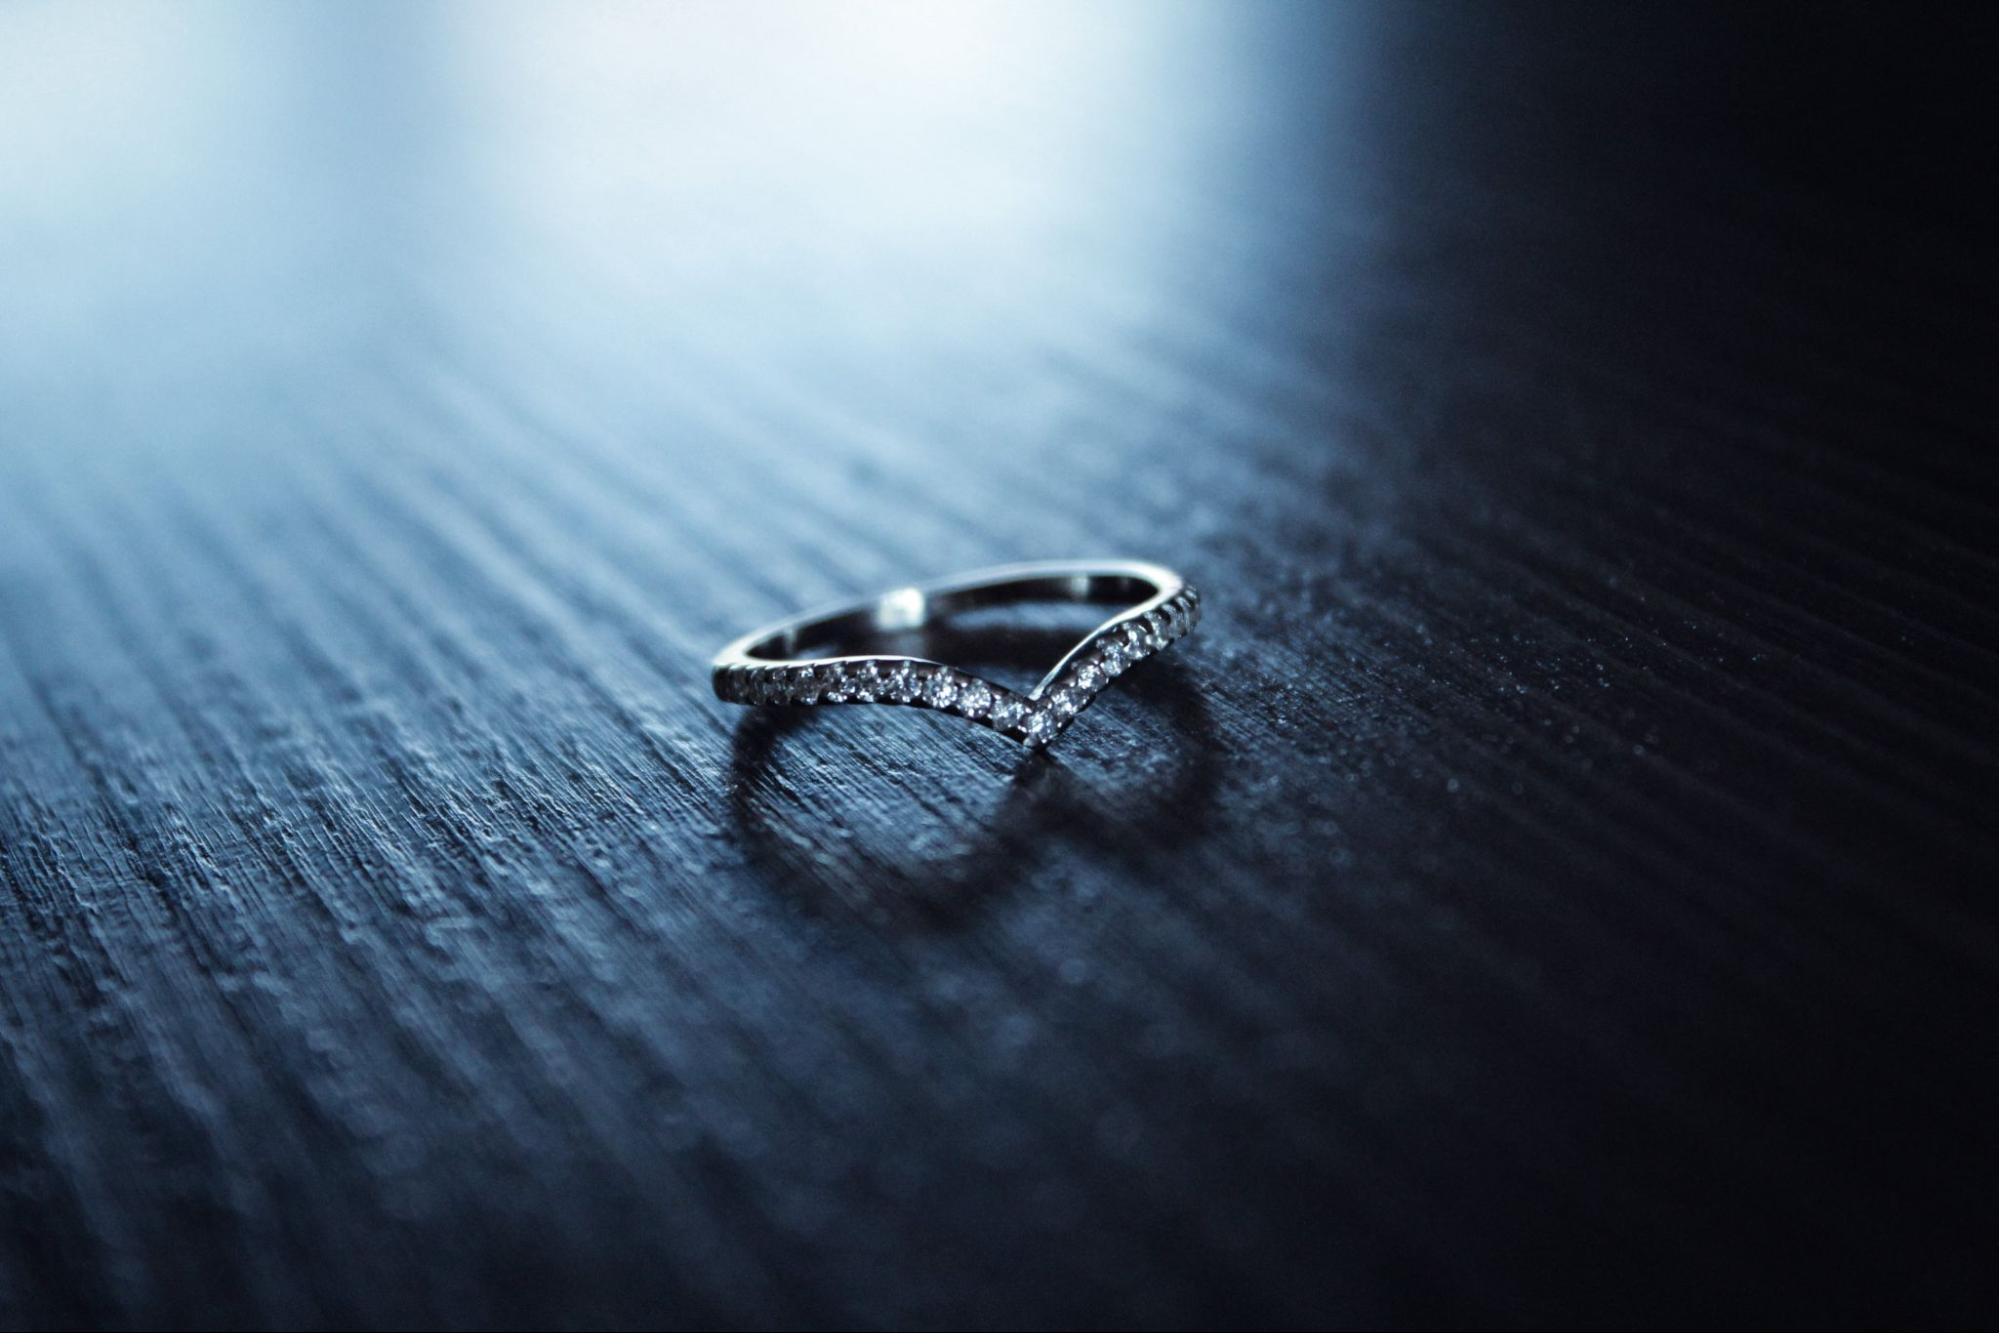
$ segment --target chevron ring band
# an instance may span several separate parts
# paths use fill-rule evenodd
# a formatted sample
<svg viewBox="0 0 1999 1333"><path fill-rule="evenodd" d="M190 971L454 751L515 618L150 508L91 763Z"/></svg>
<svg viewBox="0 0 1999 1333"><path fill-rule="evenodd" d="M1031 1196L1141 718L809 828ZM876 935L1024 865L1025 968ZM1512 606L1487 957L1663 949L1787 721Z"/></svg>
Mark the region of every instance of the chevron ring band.
<svg viewBox="0 0 1999 1333"><path fill-rule="evenodd" d="M892 591L765 626L729 644L712 661L712 681L718 699L747 705L900 704L946 711L984 725L1032 748L1046 747L1117 675L1189 632L1200 619L1201 597L1177 573L1158 565L1135 560L1024 563L988 569ZM1122 607L1084 637L1025 695L955 667L917 657L889 654L838 655L872 638L922 630L960 612L1024 602L1078 602Z"/></svg>

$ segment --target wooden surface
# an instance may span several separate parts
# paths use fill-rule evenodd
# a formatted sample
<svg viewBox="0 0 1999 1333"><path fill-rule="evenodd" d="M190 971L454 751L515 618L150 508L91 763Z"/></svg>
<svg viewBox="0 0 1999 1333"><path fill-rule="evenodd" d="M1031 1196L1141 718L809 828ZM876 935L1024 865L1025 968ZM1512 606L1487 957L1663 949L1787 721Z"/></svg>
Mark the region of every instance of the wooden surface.
<svg viewBox="0 0 1999 1333"><path fill-rule="evenodd" d="M1969 185L1990 169L1989 41L1858 8L1740 23L1694 10L1179 7L868 11L269 7L137 10L33 5L0 9L0 1324L193 1325L1975 1323L1994 1315L1993 334L1993 232ZM987 563L1099 553L1168 561L1209 594L1201 631L1100 700L1046 763L961 722L897 710L825 710L783 726L716 703L703 668L724 639L796 607ZM1021 668L1060 651L1051 631L1006 641Z"/></svg>

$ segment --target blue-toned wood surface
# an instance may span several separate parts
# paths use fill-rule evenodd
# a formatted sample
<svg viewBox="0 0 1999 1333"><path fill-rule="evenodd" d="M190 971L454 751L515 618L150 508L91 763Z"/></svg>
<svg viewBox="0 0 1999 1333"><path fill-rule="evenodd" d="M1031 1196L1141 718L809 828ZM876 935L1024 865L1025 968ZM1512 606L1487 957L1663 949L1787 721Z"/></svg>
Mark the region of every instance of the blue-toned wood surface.
<svg viewBox="0 0 1999 1333"><path fill-rule="evenodd" d="M0 8L0 1326L320 1326L1978 1323L1994 1314L1995 1146L1993 278L1988 39L1850 7L1799 23L1681 9L1183 6L842 9L16 5ZM834 709L773 723L712 699L704 663L725 639L796 608L992 562L1093 555L1164 560L1208 594L1200 632L1118 683L1041 763L989 732L911 710ZM1004 641L1021 670L1060 654L1048 631Z"/></svg>

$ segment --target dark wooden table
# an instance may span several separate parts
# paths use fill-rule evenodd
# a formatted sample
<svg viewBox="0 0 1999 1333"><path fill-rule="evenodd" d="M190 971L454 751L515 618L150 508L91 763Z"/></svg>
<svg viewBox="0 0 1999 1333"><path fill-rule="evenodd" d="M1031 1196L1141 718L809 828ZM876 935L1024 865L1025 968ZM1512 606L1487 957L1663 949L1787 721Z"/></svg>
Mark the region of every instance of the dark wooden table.
<svg viewBox="0 0 1999 1333"><path fill-rule="evenodd" d="M1974 1324L1996 1315L1993 436L1992 46L1971 14L1594 9L1147 6L893 12L440 8L0 9L0 1325L159 1325ZM736 632L804 605L988 563L1095 553L1168 561L1209 594L1195 638L1119 683L1046 760L949 718L881 708L758 718L711 698L705 660ZM1059 651L1047 625L972 637L1020 670Z"/></svg>

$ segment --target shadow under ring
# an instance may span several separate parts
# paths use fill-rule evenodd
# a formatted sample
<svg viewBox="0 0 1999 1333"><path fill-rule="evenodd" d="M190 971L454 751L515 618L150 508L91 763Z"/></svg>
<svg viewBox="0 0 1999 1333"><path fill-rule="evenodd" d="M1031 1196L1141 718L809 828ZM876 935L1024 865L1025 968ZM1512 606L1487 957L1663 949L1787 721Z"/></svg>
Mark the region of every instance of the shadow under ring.
<svg viewBox="0 0 1999 1333"><path fill-rule="evenodd" d="M784 745L814 715L802 710L758 710L741 721L732 738L729 803L732 831L751 868L773 889L814 913L825 908L828 895L863 915L917 927L950 928L1013 888L1058 844L1079 844L1118 857L1167 856L1201 834L1213 802L1217 771L1205 696L1179 664L1163 663L1134 677L1127 695L1180 743L1147 749L1143 781L1102 781L1039 753L997 779L999 798L984 810L966 808L964 781L952 784L942 848L924 846L909 836L908 820L881 804L901 777L884 769L880 781L843 782L830 791L814 790L789 774L780 759Z"/></svg>

